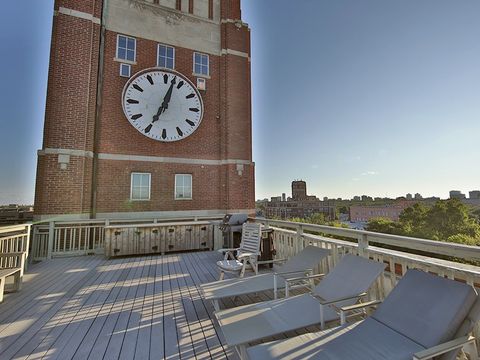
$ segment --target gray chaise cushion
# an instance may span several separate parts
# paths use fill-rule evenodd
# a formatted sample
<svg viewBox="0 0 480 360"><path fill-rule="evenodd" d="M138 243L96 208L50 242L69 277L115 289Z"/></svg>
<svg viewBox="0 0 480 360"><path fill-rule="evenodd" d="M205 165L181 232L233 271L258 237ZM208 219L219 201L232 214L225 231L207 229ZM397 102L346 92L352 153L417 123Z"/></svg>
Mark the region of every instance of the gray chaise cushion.
<svg viewBox="0 0 480 360"><path fill-rule="evenodd" d="M383 271L386 265L380 262L377 262L358 256L347 254L340 261L314 289L314 293L319 295L324 299L328 301L350 296L354 296L367 291L373 282ZM352 305L352 301L336 302L336 306Z"/></svg>
<svg viewBox="0 0 480 360"><path fill-rule="evenodd" d="M307 269L311 269L320 264L320 261L330 255L330 250L318 247L318 246L309 245L299 252L290 258L282 266L275 267L275 271L280 272L287 272L303 270ZM298 277L298 274L294 275Z"/></svg>
<svg viewBox="0 0 480 360"><path fill-rule="evenodd" d="M417 270L409 270L371 317L408 338L427 348L451 339L464 320L476 299L476 294L471 286Z"/></svg>
<svg viewBox="0 0 480 360"><path fill-rule="evenodd" d="M391 330L373 319L369 318L359 324L349 325L344 331L342 327L319 333L306 334L299 337L262 344L248 349L249 359L270 359L293 360L313 359L330 360L402 360L411 359L413 354L425 348Z"/></svg>

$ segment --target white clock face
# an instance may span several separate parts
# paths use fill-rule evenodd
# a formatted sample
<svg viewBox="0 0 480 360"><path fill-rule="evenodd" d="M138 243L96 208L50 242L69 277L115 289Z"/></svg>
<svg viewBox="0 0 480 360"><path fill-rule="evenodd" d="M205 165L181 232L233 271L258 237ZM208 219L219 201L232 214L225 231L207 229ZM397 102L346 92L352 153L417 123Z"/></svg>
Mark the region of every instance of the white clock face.
<svg viewBox="0 0 480 360"><path fill-rule="evenodd" d="M152 139L165 142L177 141L185 138L192 134L200 125L203 115L203 103L200 95L191 82L182 75L174 71L162 69L150 69L133 76L124 87L122 98L123 110L131 125L144 135Z"/></svg>

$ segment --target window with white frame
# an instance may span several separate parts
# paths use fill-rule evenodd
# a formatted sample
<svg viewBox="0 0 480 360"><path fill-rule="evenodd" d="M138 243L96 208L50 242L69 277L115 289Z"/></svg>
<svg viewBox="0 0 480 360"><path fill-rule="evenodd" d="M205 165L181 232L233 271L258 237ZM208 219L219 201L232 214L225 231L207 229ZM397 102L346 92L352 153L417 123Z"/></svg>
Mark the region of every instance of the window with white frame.
<svg viewBox="0 0 480 360"><path fill-rule="evenodd" d="M158 44L157 62L157 66L172 69L174 69L175 65L175 50L173 47L161 44Z"/></svg>
<svg viewBox="0 0 480 360"><path fill-rule="evenodd" d="M125 77L130 77L131 73L131 66L132 65L128 64L121 63L120 66L120 76Z"/></svg>
<svg viewBox="0 0 480 360"><path fill-rule="evenodd" d="M131 174L131 197L130 195L131 200L135 200L139 201L146 200L150 200L151 177L151 173L139 173L135 172Z"/></svg>
<svg viewBox="0 0 480 360"><path fill-rule="evenodd" d="M208 76L209 74L209 56L205 54L194 52L194 73L198 75L203 75Z"/></svg>
<svg viewBox="0 0 480 360"><path fill-rule="evenodd" d="M175 177L175 199L192 199L192 175L190 174L176 174Z"/></svg>
<svg viewBox="0 0 480 360"><path fill-rule="evenodd" d="M117 59L123 60L130 61L134 62L136 57L136 39L134 38L122 35L117 35L117 51L116 55Z"/></svg>

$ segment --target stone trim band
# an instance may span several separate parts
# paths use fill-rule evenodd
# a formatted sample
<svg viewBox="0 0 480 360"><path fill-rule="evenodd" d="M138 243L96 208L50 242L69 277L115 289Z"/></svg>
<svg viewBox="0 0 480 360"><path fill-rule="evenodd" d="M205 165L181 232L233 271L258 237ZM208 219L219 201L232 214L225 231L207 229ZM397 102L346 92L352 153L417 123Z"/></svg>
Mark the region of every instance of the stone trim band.
<svg viewBox="0 0 480 360"><path fill-rule="evenodd" d="M183 164L206 165L219 165L238 164L249 165L254 163L250 160L234 159L215 160L209 159L178 158L172 157L143 156L141 155L128 155L118 154L98 153L98 159L103 160L130 161L156 162L159 163L178 163ZM67 155L83 157L93 158L94 153L90 151L79 150L75 149L59 149L47 148L38 151L38 156L48 155L52 154L57 155Z"/></svg>
<svg viewBox="0 0 480 360"><path fill-rule="evenodd" d="M101 20L99 18L95 17L91 14L75 10L62 7L59 7L59 11L55 11L54 15L61 14L67 15L91 21L96 24L101 24Z"/></svg>

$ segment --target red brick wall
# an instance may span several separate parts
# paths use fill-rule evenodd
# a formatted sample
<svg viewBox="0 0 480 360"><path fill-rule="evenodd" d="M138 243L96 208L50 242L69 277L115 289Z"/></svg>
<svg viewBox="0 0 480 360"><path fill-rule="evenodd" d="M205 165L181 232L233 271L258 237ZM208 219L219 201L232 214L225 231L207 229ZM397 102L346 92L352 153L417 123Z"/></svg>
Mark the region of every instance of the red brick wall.
<svg viewBox="0 0 480 360"><path fill-rule="evenodd" d="M93 151L93 140L95 116L100 26L88 20L58 13L54 18L53 23L44 130L43 148L57 148ZM90 211L91 201L92 159L72 155L66 170L61 170L57 155L49 154L38 157L35 202L35 215L46 214L83 213ZM54 5L56 10L63 7L100 16L102 1L89 0L80 2L71 0L57 0Z"/></svg>
<svg viewBox="0 0 480 360"><path fill-rule="evenodd" d="M207 81L207 90L201 92L204 104L204 115L202 123L195 133L181 141L169 143L158 142L142 135L128 122L122 111L121 94L127 79L119 76L119 62L115 61L117 33L105 31L104 68L102 102L99 122L95 131L95 119L100 26L90 21L59 13L54 20L44 136L44 148L61 148L82 150L100 153L219 160L230 159L251 160L251 124L250 61L245 57L230 55L217 56L210 54L210 77ZM230 209L254 209L254 165L244 165L242 175L238 174L236 165L198 165L110 160L98 160L96 188L96 209L97 213L108 212L156 211ZM41 155L38 162L35 207L36 215L85 213L91 210L93 162L91 158L71 155L67 169L61 171L57 154ZM250 54L250 35L248 29L229 23L222 25L222 47ZM156 67L158 42L137 38L136 64L132 66L132 74L149 67ZM151 201L130 201L130 172L150 172L152 176ZM174 177L175 173L191 173L193 177L193 200L174 200ZM193 50L175 46L175 69L196 83L193 73ZM56 0L55 9L62 7L92 14L96 17L101 18L101 1ZM222 1L222 17L230 19L240 19L240 0ZM94 144L94 131L97 137L97 148Z"/></svg>

